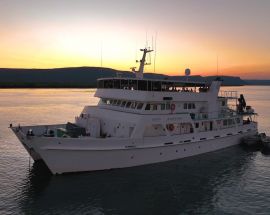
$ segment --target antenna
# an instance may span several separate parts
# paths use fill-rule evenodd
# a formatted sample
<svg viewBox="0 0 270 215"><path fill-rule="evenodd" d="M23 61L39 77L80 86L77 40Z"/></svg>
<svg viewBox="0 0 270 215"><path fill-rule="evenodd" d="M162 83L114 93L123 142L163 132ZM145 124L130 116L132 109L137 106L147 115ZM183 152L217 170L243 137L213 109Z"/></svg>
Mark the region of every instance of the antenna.
<svg viewBox="0 0 270 215"><path fill-rule="evenodd" d="M149 47L148 46L148 34L146 30L146 41L145 48Z"/></svg>
<svg viewBox="0 0 270 215"><path fill-rule="evenodd" d="M101 56L100 57L101 71L102 73L103 67L103 51L102 42L101 40L100 54Z"/></svg>
<svg viewBox="0 0 270 215"><path fill-rule="evenodd" d="M153 40L153 35L152 38L152 49L151 47L152 51L154 49Z"/></svg>
<svg viewBox="0 0 270 215"><path fill-rule="evenodd" d="M219 74L219 60L218 55L217 53L216 65L217 69L216 67L217 76L218 78Z"/></svg>
<svg viewBox="0 0 270 215"><path fill-rule="evenodd" d="M135 45L135 62L137 62L137 42Z"/></svg>
<svg viewBox="0 0 270 215"><path fill-rule="evenodd" d="M157 49L156 45L157 37L157 33L156 31L155 38L155 45L154 49L155 53L154 54L154 74L156 70L156 57Z"/></svg>

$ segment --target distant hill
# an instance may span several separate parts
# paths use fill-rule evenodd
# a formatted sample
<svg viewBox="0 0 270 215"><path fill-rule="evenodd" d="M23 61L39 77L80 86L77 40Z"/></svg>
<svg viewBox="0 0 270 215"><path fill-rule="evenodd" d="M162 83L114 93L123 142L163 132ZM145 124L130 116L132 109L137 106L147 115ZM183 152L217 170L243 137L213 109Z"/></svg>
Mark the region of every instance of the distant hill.
<svg viewBox="0 0 270 215"><path fill-rule="evenodd" d="M3 87L65 87L96 87L96 79L106 77L114 77L118 71L111 69L107 68L89 67L76 67L72 68L68 68L46 69L0 69L0 86ZM123 76L130 75L127 73L123 73Z"/></svg>
<svg viewBox="0 0 270 215"><path fill-rule="evenodd" d="M96 87L96 81L98 78L111 77L116 77L117 73L120 73L122 77L135 77L134 73L127 71L120 71L109 68L91 67L72 67L68 68L44 69L12 69L0 68L0 87L67 87ZM184 81L188 78L184 76L171 76L159 74L151 73L145 73L145 78L153 79L182 80ZM223 81L223 85L233 85L239 86L247 84L243 80L238 77L224 76L220 77ZM191 81L209 82L217 78L216 76L203 77L201 76L191 76L187 79Z"/></svg>
<svg viewBox="0 0 270 215"><path fill-rule="evenodd" d="M246 84L246 82L239 77L229 76L222 76L220 77L223 82L223 85L228 86L242 86ZM210 82L216 79L218 77L216 76L209 76L205 78L207 79L209 83Z"/></svg>
<svg viewBox="0 0 270 215"><path fill-rule="evenodd" d="M270 80L244 80L246 83L246 85L270 85Z"/></svg>

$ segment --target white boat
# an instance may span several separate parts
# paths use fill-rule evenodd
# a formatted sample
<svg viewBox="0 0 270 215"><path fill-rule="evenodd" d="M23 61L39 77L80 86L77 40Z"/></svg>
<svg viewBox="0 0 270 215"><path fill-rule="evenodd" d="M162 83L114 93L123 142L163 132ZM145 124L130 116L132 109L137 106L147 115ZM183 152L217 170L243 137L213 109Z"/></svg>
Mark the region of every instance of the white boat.
<svg viewBox="0 0 270 215"><path fill-rule="evenodd" d="M257 124L255 120L256 112L250 111L251 107L247 111L245 101L241 94L239 99L236 92L220 92L221 81L217 79L210 83L183 81L144 79L143 74L146 56L151 50L142 48L143 56L140 62L139 70L135 72L137 78L124 78L116 77L99 79L95 96L101 99L96 106L85 106L80 115L75 118L75 122L58 125L23 126L10 126L22 144L34 160L43 160L53 174L72 172L100 170L129 167L163 162L197 155L229 147L240 143L243 137L251 136L257 133ZM238 105L230 106L231 102Z"/></svg>

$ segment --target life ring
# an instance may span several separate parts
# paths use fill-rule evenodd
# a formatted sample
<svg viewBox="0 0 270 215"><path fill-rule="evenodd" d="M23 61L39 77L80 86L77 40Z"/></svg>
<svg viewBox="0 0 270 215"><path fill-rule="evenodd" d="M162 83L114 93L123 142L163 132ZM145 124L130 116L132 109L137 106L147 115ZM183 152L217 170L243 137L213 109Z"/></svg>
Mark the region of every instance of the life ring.
<svg viewBox="0 0 270 215"><path fill-rule="evenodd" d="M168 123L167 128L169 131L173 131L174 129L174 124L169 124Z"/></svg>
<svg viewBox="0 0 270 215"><path fill-rule="evenodd" d="M175 104L171 104L171 111L173 112L174 111L176 107Z"/></svg>

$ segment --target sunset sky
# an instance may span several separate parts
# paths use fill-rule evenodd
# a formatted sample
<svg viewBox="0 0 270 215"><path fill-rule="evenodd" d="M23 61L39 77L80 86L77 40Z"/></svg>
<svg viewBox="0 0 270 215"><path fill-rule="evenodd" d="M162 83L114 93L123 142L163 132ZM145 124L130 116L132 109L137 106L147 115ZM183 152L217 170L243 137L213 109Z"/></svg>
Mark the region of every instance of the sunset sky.
<svg viewBox="0 0 270 215"><path fill-rule="evenodd" d="M136 65L135 60L141 58L141 53L137 49L145 47L147 37L148 45L152 46L152 38L156 38L156 73L160 73L172 75L183 75L186 67L190 68L192 75L238 75L243 78L270 79L270 0L168 0L164 1L148 0L54 0L0 0L0 67L11 68L47 68L85 66L100 66L102 57L102 66L116 69L127 70L132 66ZM155 72L153 63L154 53L151 54L152 64L146 68L146 72ZM217 55L219 64L219 70L217 73Z"/></svg>

